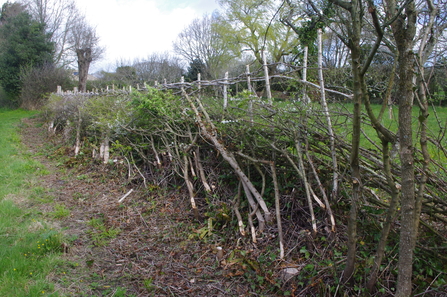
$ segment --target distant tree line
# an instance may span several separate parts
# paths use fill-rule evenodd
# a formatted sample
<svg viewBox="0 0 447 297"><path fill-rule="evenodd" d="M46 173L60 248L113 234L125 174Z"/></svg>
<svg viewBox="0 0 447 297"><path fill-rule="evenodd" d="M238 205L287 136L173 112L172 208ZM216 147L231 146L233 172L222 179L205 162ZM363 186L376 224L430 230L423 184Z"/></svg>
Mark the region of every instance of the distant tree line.
<svg viewBox="0 0 447 297"><path fill-rule="evenodd" d="M276 62L286 62L292 67L303 66L305 53L308 49L309 80L317 81L316 60L316 29L325 27L323 38L323 67L328 70L325 76L326 84L332 88L341 90L352 88L350 53L345 31L333 3L324 4L299 1L219 0L221 9L197 19L184 28L173 43L173 53L156 53L130 61L118 61L113 71L100 71L94 75L100 79L92 83L90 87L99 87L112 84L119 86L136 84L179 81L182 75L187 82L197 80L199 72L204 80L223 78L226 71L231 77L243 73L247 64L253 69L261 67L263 50L267 53L271 73L288 71L287 67L276 68ZM0 85L3 91L0 101L2 105L16 106L20 105L39 106L49 92L54 91L57 85L63 85L66 90L74 84L71 69L76 69L79 75L77 86L80 91L88 89L87 76L91 63L99 59L104 51L100 44L95 28L91 26L77 8L74 0L19 0L3 4L0 17ZM395 89L387 93L389 78L393 72L396 50L387 37L373 58L368 71L368 90L373 103L396 102ZM447 103L445 37L442 33L425 66L431 103L442 105ZM375 30L364 30L360 52L364 57L374 45ZM54 77L46 79L50 85L42 84L35 91L32 87L39 68L43 73L37 77ZM286 86L273 83L272 87L278 91L300 91L296 85L290 84ZM438 22L446 17L439 12ZM67 73L61 77L61 71Z"/></svg>

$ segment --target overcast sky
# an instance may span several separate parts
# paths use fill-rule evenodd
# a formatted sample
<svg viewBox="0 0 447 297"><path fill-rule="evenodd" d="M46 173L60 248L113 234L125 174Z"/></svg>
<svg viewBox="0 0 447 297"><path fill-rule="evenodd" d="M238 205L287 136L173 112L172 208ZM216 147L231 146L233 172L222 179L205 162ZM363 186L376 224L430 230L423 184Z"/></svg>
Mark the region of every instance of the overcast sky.
<svg viewBox="0 0 447 297"><path fill-rule="evenodd" d="M102 45L106 47L105 59L93 66L93 70L107 67L107 65L115 65L118 60L132 61L136 58L146 58L150 53L172 51L172 43L180 32L196 18L201 17L206 13L210 14L219 7L215 0L76 0L80 10L86 14L87 18L97 29Z"/></svg>
<svg viewBox="0 0 447 297"><path fill-rule="evenodd" d="M96 27L101 40L101 45L106 48L104 59L94 64L90 72L94 72L101 69L113 71L117 60L132 61L136 58L144 58L153 53L172 51L172 43L180 32L196 18L201 17L206 13L210 14L219 7L215 0L75 0L80 11L85 13L90 24ZM8 1L0 0L1 5Z"/></svg>

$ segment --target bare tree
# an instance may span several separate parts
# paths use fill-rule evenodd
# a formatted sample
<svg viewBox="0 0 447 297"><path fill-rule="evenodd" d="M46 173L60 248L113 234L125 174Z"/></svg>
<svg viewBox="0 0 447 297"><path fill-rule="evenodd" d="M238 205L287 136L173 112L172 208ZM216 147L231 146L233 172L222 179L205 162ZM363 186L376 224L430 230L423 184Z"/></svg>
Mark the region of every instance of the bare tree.
<svg viewBox="0 0 447 297"><path fill-rule="evenodd" d="M50 35L50 39L55 44L54 62L57 66L66 66L71 64L76 61L76 57L71 50L71 45L69 41L70 28L74 26L78 19L79 13L74 0L23 0L22 3L26 5L27 9L34 19L43 24L45 24L45 32Z"/></svg>
<svg viewBox="0 0 447 297"><path fill-rule="evenodd" d="M133 61L133 66L136 70L138 80L142 82L157 81L161 83L165 80L168 82L178 81L183 74L184 68L179 58L173 56L168 53L155 53L150 55L144 59L137 59Z"/></svg>
<svg viewBox="0 0 447 297"><path fill-rule="evenodd" d="M201 19L196 19L178 35L177 39L173 44L175 52L184 58L190 65L196 61L203 63L205 69L201 69L203 73L202 74L205 79L219 77L222 73L222 68L234 57L228 47L224 43L215 29L215 25L218 20L212 16L206 15Z"/></svg>
<svg viewBox="0 0 447 297"><path fill-rule="evenodd" d="M79 91L84 92L86 91L86 85L89 67L92 62L100 59L105 49L99 46L99 38L96 33L96 29L87 23L85 16L79 16L74 24L70 29L69 40L73 50L77 58L79 81Z"/></svg>
<svg viewBox="0 0 447 297"><path fill-rule="evenodd" d="M330 31L325 32L325 38L323 41L323 62L325 67L338 68L343 68L347 66L349 62L349 49L337 36L334 32Z"/></svg>

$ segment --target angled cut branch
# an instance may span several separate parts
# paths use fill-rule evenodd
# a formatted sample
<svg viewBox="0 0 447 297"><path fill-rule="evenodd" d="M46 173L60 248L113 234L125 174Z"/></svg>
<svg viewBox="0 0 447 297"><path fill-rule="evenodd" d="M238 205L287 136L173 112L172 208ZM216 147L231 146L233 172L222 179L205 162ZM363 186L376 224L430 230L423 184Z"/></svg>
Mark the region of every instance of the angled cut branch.
<svg viewBox="0 0 447 297"><path fill-rule="evenodd" d="M216 130L205 109L198 98L195 99L201 110L201 114L195 104L185 91L183 95L189 103L196 116L197 124L199 125L201 133L205 138L209 140L233 169L242 183L247 198L250 202L250 197L253 197L257 202L258 205L265 214L262 216L257 215L259 222L259 228L262 233L265 226L265 222L271 220L271 214L265 202L262 197L240 167L233 154L223 146L217 137L215 132ZM205 119L201 118L203 113Z"/></svg>

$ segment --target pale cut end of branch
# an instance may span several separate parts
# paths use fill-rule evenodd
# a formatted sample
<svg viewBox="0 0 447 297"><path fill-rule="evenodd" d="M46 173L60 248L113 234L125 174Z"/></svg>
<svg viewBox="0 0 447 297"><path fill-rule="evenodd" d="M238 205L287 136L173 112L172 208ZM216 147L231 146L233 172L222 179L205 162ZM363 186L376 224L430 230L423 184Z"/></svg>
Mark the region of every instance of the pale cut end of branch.
<svg viewBox="0 0 447 297"><path fill-rule="evenodd" d="M319 205L322 209L326 209L326 206L324 204L318 197L310 186L309 184L310 193L311 191L312 196L314 199Z"/></svg>
<svg viewBox="0 0 447 297"><path fill-rule="evenodd" d="M128 191L124 196L120 198L118 202L120 203L134 191L133 189L132 189Z"/></svg>
<svg viewBox="0 0 447 297"><path fill-rule="evenodd" d="M331 225L331 231L333 232L337 231L334 229L336 229L336 225L334 216L332 214L330 215Z"/></svg>
<svg viewBox="0 0 447 297"><path fill-rule="evenodd" d="M79 154L80 150L80 145L78 144L76 144L75 149L75 156L77 156Z"/></svg>
<svg viewBox="0 0 447 297"><path fill-rule="evenodd" d="M215 248L217 249L216 257L219 262L223 259L223 248L219 246Z"/></svg>
<svg viewBox="0 0 447 297"><path fill-rule="evenodd" d="M256 232L256 230L254 226L251 226L251 230L252 238L253 243L257 243Z"/></svg>
<svg viewBox="0 0 447 297"><path fill-rule="evenodd" d="M191 204L193 209L197 209L197 208L194 197L191 197Z"/></svg>

